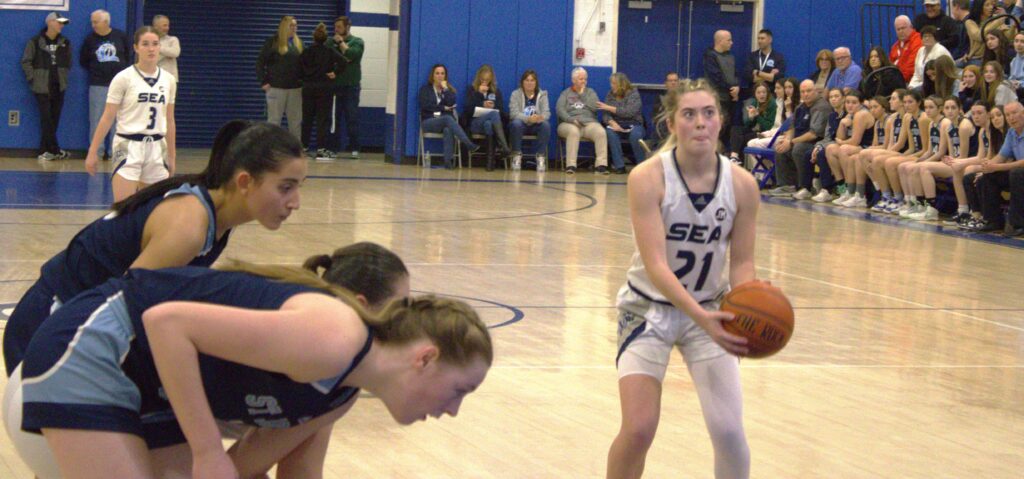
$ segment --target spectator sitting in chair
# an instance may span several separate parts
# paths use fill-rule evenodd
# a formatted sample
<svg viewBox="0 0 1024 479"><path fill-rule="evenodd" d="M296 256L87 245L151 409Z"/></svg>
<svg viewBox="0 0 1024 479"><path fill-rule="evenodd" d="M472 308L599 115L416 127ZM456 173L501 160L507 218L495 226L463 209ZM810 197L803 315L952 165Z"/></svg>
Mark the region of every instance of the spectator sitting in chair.
<svg viewBox="0 0 1024 479"><path fill-rule="evenodd" d="M922 45L920 35L913 27L908 16L900 15L894 21L894 25L897 37L897 41L891 46L889 57L891 62L898 67L903 75L905 81L911 81L914 74L916 57Z"/></svg>
<svg viewBox="0 0 1024 479"><path fill-rule="evenodd" d="M423 132L442 133L444 137L444 160L446 169L454 169L454 152L456 147L455 140L457 139L468 146L470 153L480 148L473 143L459 124L455 116L456 100L456 88L448 82L447 69L443 64L437 64L432 67L428 82L420 88L418 95L418 103L420 111L421 128Z"/></svg>
<svg viewBox="0 0 1024 479"><path fill-rule="evenodd" d="M811 167L810 154L817 140L824 135L829 114L832 110L827 101L819 95L812 80L805 80L799 84L801 103L794 112L792 125L783 138L778 139L775 145L776 156L775 161L776 167L775 171L777 187L769 192L773 196L791 196L796 192L798 179L812 178L811 175L802 174L804 169ZM801 188L811 189L812 186L808 180L808 184L800 184Z"/></svg>
<svg viewBox="0 0 1024 479"><path fill-rule="evenodd" d="M644 121L640 94L623 72L615 72L610 79L610 90L606 97L605 102L598 102L598 108L604 111L605 130L612 164L612 172L618 174L626 173L621 143L621 139L626 139L630 142L636 165L646 159L645 153L639 142L645 135Z"/></svg>
<svg viewBox="0 0 1024 479"><path fill-rule="evenodd" d="M893 65L881 46L874 46L869 52L868 57L864 63L864 78L861 82L859 90L867 99L876 96L888 97L895 90L906 87L906 83L898 69Z"/></svg>
<svg viewBox="0 0 1024 479"><path fill-rule="evenodd" d="M477 69L471 89L467 94L463 114L463 120L471 133L485 135L488 141L486 170L491 172L494 168L494 150L496 145L500 153L500 157L506 157L510 152L505 136L503 123L504 109L504 102L503 97L499 89L491 66L486 64ZM482 109L480 113L476 111Z"/></svg>
<svg viewBox="0 0 1024 479"><path fill-rule="evenodd" d="M512 154L512 168L516 171L521 169L522 161L522 143L524 135L536 135L536 155L537 171L542 172L546 170L546 154L550 136L550 107L547 91L540 89L536 71L529 69L523 73L520 82L520 88L513 91L510 97L510 102Z"/></svg>
<svg viewBox="0 0 1024 479"><path fill-rule="evenodd" d="M1009 227L1006 231L1006 236L1015 237L1024 235L1024 106L1015 100L1005 106L1006 120L1009 126L1007 134L999 154L981 165L982 177L979 182L984 223L978 227L978 231L996 231L1003 230L1006 224L1001 207L1003 190L1010 190Z"/></svg>
<svg viewBox="0 0 1024 479"><path fill-rule="evenodd" d="M859 65L855 64L852 60L852 56L848 47L838 47L833 52L834 57L836 64L836 70L832 72L826 85L826 88L840 88L844 90L844 93L857 88L862 78L862 71Z"/></svg>
<svg viewBox="0 0 1024 479"><path fill-rule="evenodd" d="M934 26L925 26L920 35L922 48L918 51L915 59L913 76L908 83L908 89L914 90L922 87L924 81L925 69L925 64L942 56L952 58L951 54L942 45L937 43Z"/></svg>
<svg viewBox="0 0 1024 479"><path fill-rule="evenodd" d="M663 110L663 104L665 95L662 95L654 106L652 116L653 127L651 129L649 139L654 143L649 146L651 150L657 149L663 139L668 136L666 122L661 118ZM679 75L675 72L670 72L666 75L664 83L666 95L677 87L679 83Z"/></svg>
<svg viewBox="0 0 1024 479"><path fill-rule="evenodd" d="M581 136L589 139L594 142L596 158L596 173L605 175L609 174L607 166L607 137L597 118L598 105L599 101L596 92L587 86L588 75L585 69L577 66L571 73L572 85L561 93L556 105L556 112L559 122L557 129L558 136L566 139L566 174L573 175L577 169L577 158Z"/></svg>

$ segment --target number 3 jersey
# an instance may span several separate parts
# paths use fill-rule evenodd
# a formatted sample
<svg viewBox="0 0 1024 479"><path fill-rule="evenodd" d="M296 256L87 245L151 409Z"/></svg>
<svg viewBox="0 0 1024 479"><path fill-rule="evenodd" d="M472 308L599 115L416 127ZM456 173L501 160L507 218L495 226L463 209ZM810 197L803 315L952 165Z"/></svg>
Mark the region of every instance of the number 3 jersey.
<svg viewBox="0 0 1024 479"><path fill-rule="evenodd" d="M167 121L166 109L168 104L173 104L176 96L176 80L173 75L158 67L155 77L147 77L134 65L119 72L112 80L109 88L106 103L111 104L119 104L116 132L121 135L166 135Z"/></svg>
<svg viewBox="0 0 1024 479"><path fill-rule="evenodd" d="M661 206L661 213L666 236L666 249L665 254L669 267L684 287L695 300L702 303L713 300L720 294L723 270L727 260L726 254L736 212L736 204L733 185L731 163L723 156L718 156L716 182L713 192L696 194L690 193L677 162L675 162L675 150L661 154L658 158L663 168L664 184L664 194ZM633 255L627 274L627 281L618 293L618 306L637 301L650 301L670 305L670 301L652 283L645 269L638 249Z"/></svg>

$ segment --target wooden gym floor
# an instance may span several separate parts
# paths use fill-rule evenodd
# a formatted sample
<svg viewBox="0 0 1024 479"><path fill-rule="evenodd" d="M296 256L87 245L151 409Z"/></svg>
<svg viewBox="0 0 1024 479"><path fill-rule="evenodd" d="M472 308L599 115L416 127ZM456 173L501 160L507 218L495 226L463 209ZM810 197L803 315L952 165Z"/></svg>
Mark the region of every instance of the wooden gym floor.
<svg viewBox="0 0 1024 479"><path fill-rule="evenodd" d="M307 256L358 241L375 241L391 248L408 262L414 290L465 298L480 309L496 340L496 363L480 390L466 399L459 416L400 428L375 399L365 398L336 426L324 473L330 478L590 478L603 476L608 448L620 419L614 366L616 317L613 301L634 248L629 224L624 176L601 177L585 171L572 178L551 170L542 179L532 171L434 170L384 164L379 155L365 154L363 159L310 164L310 177L302 191L302 207L277 233L252 225L239 227L224 255L251 261L298 264ZM1019 478L1024 466L1024 304L1020 291L1024 241L963 235L935 225L916 225L862 213L766 199L758 222L757 273L784 289L797 309L796 332L788 347L774 358L742 361L746 430L752 453L753 478ZM36 160L0 159L0 305L7 312L36 278L39 267L109 203L108 177L83 175L81 160L39 164ZM695 393L681 358L675 356L666 379L661 426L648 460L647 477L712 477L712 454ZM0 435L0 477L31 477L4 435ZM203 151L186 151L179 170L198 171L206 161Z"/></svg>

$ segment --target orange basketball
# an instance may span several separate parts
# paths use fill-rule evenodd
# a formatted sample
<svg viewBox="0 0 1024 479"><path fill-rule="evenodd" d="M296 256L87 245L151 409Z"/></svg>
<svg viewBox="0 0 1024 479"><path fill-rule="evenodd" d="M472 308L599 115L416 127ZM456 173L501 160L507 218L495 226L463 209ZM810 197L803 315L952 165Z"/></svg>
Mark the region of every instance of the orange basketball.
<svg viewBox="0 0 1024 479"><path fill-rule="evenodd" d="M723 322L724 329L729 332L747 338L749 352L745 357L754 358L763 358L775 354L787 344L794 330L794 311L789 301L780 289L763 281L755 280L744 283L727 293L721 305L721 311L732 312L735 316L734 320Z"/></svg>

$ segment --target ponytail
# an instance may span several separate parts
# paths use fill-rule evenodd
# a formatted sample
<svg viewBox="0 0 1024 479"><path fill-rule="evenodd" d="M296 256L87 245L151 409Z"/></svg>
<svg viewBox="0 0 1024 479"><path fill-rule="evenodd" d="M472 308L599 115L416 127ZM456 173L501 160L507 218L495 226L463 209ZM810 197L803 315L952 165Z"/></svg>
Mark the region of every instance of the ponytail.
<svg viewBox="0 0 1024 479"><path fill-rule="evenodd" d="M286 130L279 126L266 123L241 120L231 120L218 129L206 168L198 174L184 175L168 178L147 187L113 205L112 209L119 214L127 214L156 197L162 196L168 192L186 183L211 189L227 187L237 171L245 171L257 179L267 172L278 171L287 160L300 158L304 158L301 143Z"/></svg>
<svg viewBox="0 0 1024 479"><path fill-rule="evenodd" d="M316 255L307 259L302 267L320 275L328 283L339 285L365 297L370 307L380 307L395 294L395 281L402 277L407 277L409 273L400 257L386 248L372 242L360 242L338 249L331 255Z"/></svg>
<svg viewBox="0 0 1024 479"><path fill-rule="evenodd" d="M320 267L331 258L326 255L318 255L307 260L304 267L295 267L276 265L260 265L231 260L217 268L223 271L243 272L282 282L301 285L321 290L336 297L355 311L373 333L375 339L384 345L399 346L424 338L428 339L438 348L440 359L457 366L464 366L477 358L483 359L489 367L493 361L493 345L487 328L473 308L463 301L427 295L416 298L405 298L393 300L378 315L371 314L356 301L352 292L319 276L307 266L314 265Z"/></svg>

